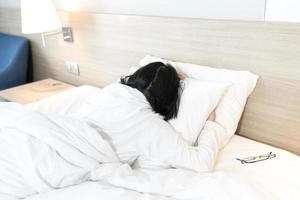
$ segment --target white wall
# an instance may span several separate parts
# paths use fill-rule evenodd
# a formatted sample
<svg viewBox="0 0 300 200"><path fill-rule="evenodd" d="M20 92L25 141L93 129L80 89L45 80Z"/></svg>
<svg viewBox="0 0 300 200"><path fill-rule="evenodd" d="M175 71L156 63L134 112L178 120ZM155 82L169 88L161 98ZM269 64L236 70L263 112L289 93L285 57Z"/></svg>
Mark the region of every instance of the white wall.
<svg viewBox="0 0 300 200"><path fill-rule="evenodd" d="M265 0L53 0L58 10L93 12L124 14L143 15L161 16L184 17L219 19L255 20L264 20ZM18 8L20 0L0 0L0 7L7 7Z"/></svg>
<svg viewBox="0 0 300 200"><path fill-rule="evenodd" d="M295 22L299 22L300 20L300 1L298 0L267 0L266 9L266 20L269 21L282 21Z"/></svg>

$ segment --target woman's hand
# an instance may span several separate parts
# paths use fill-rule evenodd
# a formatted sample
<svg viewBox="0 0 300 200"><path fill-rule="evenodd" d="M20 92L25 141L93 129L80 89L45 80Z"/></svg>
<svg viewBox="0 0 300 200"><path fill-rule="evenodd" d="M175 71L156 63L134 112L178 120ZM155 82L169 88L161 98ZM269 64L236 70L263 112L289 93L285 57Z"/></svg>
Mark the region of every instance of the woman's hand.
<svg viewBox="0 0 300 200"><path fill-rule="evenodd" d="M215 122L216 115L214 110L209 116L207 120L210 121Z"/></svg>
<svg viewBox="0 0 300 200"><path fill-rule="evenodd" d="M189 77L186 75L186 74L179 70L177 70L177 73L180 80L184 80L185 79Z"/></svg>

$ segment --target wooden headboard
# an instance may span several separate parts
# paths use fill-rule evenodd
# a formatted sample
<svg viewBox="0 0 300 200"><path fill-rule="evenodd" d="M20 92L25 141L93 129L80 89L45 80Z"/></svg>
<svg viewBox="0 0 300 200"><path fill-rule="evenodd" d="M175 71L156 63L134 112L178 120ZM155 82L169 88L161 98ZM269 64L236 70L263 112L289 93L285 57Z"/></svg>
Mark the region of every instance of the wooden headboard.
<svg viewBox="0 0 300 200"><path fill-rule="evenodd" d="M39 35L25 36L30 38L32 42L34 73L34 79L54 78L78 85L85 84L104 86L114 81L127 72L129 67L137 65L139 60L146 54L151 54L179 61L225 68L247 70L260 75L260 79L254 92L250 97L248 102L237 133L255 140L260 141L292 151L300 155L300 24L292 23L275 23L209 20L194 19L100 14L84 13L74 13L60 12L63 23L73 28L75 42L71 44L63 42L60 35L47 38L47 47L43 49ZM0 9L0 31L15 34L20 34L20 10ZM64 63L67 60L79 63L81 73L79 77L68 74Z"/></svg>

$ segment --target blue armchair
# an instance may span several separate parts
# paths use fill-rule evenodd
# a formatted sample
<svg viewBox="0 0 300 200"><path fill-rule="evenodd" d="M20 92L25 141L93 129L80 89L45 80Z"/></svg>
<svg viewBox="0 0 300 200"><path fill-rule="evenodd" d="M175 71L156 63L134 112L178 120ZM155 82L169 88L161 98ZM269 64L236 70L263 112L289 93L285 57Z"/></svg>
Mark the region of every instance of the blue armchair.
<svg viewBox="0 0 300 200"><path fill-rule="evenodd" d="M29 56L29 42L26 38L15 36L0 33L0 90L6 89L12 87L26 83L27 79L28 62Z"/></svg>

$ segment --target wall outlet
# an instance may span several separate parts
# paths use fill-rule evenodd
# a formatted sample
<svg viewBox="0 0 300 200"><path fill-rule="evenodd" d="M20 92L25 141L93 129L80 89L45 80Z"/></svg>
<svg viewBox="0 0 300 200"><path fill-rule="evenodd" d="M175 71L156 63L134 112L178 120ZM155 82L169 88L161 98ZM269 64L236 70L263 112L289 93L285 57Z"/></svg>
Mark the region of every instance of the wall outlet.
<svg viewBox="0 0 300 200"><path fill-rule="evenodd" d="M66 65L67 69L68 72L79 76L79 68L78 64L74 62L66 61Z"/></svg>

